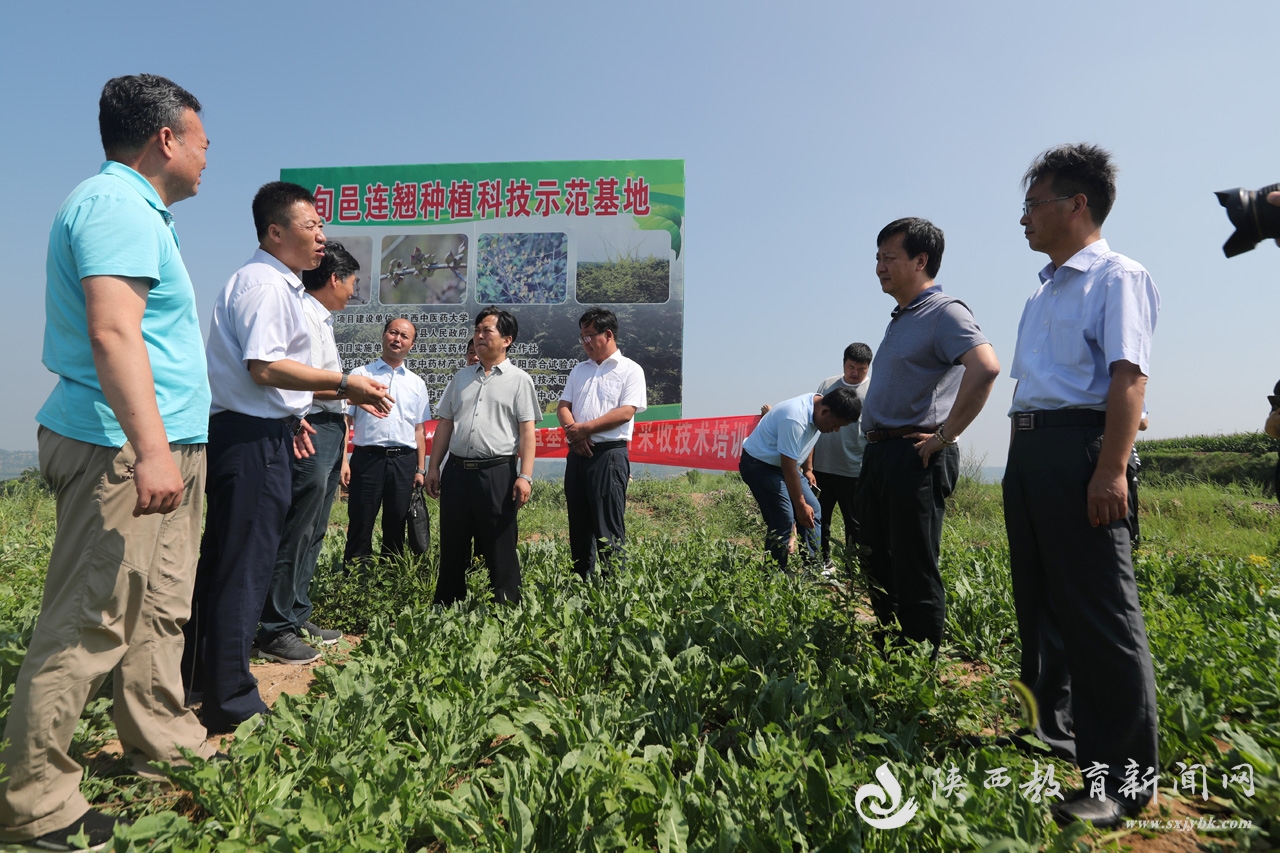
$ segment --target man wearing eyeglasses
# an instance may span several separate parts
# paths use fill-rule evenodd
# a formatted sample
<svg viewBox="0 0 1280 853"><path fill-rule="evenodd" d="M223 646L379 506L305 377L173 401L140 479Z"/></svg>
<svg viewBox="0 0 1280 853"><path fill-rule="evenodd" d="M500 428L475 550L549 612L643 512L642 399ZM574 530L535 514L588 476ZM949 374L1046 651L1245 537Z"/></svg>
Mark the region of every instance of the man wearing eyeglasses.
<svg viewBox="0 0 1280 853"><path fill-rule="evenodd" d="M967 305L942 291L936 280L945 246L943 232L926 219L906 218L889 223L877 236L876 273L882 287L897 303L872 365L876 378L868 390L862 414L862 428L868 442L863 455L858 496L861 562L872 581L872 606L882 627L898 621L903 638L929 642L936 658L945 626L945 592L939 570L940 539L946 499L954 488L959 469L958 438L981 410L1000 371L996 355Z"/></svg>
<svg viewBox="0 0 1280 853"><path fill-rule="evenodd" d="M360 408L348 407L348 422L354 426L354 448L349 463L343 462L342 481L348 488L348 529L343 565L366 564L371 557L374 522L380 508L382 512L382 535L381 554L385 559L403 553L407 520L413 488L425 484L426 446L423 423L431 417L427 389L423 380L406 366L405 362L416 336L416 329L407 319L397 318L384 324L381 359L355 369L351 374L370 377L387 385L396 402L387 417L377 417Z"/></svg>
<svg viewBox="0 0 1280 853"><path fill-rule="evenodd" d="M313 402L306 419L315 432L310 435L315 454L292 460L291 500L285 520L275 566L256 641L262 657L285 662L302 658L315 659L317 653L300 640L327 645L336 644L342 635L338 630L320 628L309 620L312 609L309 591L345 460L347 433L345 414L347 404L335 390L313 391ZM332 312L342 310L351 298L358 280L359 264L340 242L328 241L319 267L301 272L304 291L302 306L310 334L310 365L329 371L343 370L334 337Z"/></svg>
<svg viewBox="0 0 1280 853"><path fill-rule="evenodd" d="M238 724L266 710L249 667L250 652L264 605L291 496L291 458L314 453L309 436L315 431L303 418L313 403L312 391L329 390L356 403L387 410L393 405L385 386L371 379L311 366L311 338L304 312L301 272L316 268L324 256L325 236L310 192L294 183L270 182L257 191L252 208L260 248L232 277L216 299L206 351L212 398L209 422L207 510L183 665L189 702L201 701L203 721L211 734L233 731ZM305 663L309 652L287 662Z"/></svg>
<svg viewBox="0 0 1280 853"><path fill-rule="evenodd" d="M575 571L585 580L595 572L597 556L605 569L620 566L624 557L626 492L631 477L627 448L633 432L635 415L647 408L646 380L640 364L622 355L617 346L617 317L607 309L592 307L579 319L580 341L588 358L574 367L565 384L556 413L570 447L564 478L571 550Z"/></svg>
<svg viewBox="0 0 1280 853"><path fill-rule="evenodd" d="M1140 423L1160 294L1143 266L1110 250L1100 231L1115 199L1115 167L1106 150L1082 143L1051 149L1040 155L1024 175L1025 198L1021 221L1029 247L1050 257L1022 314L1011 372L1017 383L1013 394L1011 443L1003 487L1015 603L1022 649L1021 679L1035 694L1040 710L1036 736L1092 774L1090 789L1052 807L1059 821L1089 820L1099 827L1113 827L1142 809L1154 794L1154 775L1159 765L1154 674L1131 559L1137 507L1129 481L1135 470L1134 442ZM1126 784L1130 761L1136 766L1140 785Z"/></svg>

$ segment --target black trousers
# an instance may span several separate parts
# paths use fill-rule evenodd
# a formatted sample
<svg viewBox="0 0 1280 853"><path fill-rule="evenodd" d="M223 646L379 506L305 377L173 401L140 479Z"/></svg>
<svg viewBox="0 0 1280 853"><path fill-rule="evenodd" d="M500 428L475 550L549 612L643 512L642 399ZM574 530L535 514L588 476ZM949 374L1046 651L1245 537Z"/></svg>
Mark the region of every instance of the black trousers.
<svg viewBox="0 0 1280 853"><path fill-rule="evenodd" d="M851 554L853 547L857 545L859 526L856 503L859 478L833 474L815 470L814 474L820 491L819 498L822 519L821 530L821 550L823 562L829 561L831 557L831 548L830 539L833 510L838 506L841 511L844 523L846 552Z"/></svg>
<svg viewBox="0 0 1280 853"><path fill-rule="evenodd" d="M292 435L284 421L260 418L224 411L210 418L206 484L207 502L206 524L201 543L190 621L186 624L183 674L188 700L203 698L202 718L210 733L225 732L266 708L258 693L257 682L249 668L250 653L273 573L277 551L291 496Z"/></svg>
<svg viewBox="0 0 1280 853"><path fill-rule="evenodd" d="M625 509L630 470L627 446L619 446L606 449L593 448L593 457L583 457L571 451L567 457L564 482L571 552L576 573L585 579L594 573L598 556L604 570L621 567L625 560Z"/></svg>
<svg viewBox="0 0 1280 853"><path fill-rule="evenodd" d="M473 543L475 555L483 559L489 571L491 587L498 602L520 602L521 572L517 551L518 534L517 509L512 493L517 471L517 457L496 466L484 468L466 468L462 459L451 456L441 475L439 523L440 531L440 564L435 603L448 605L467 597L466 572L471 563Z"/></svg>
<svg viewBox="0 0 1280 853"><path fill-rule="evenodd" d="M873 610L882 625L891 624L896 615L903 636L913 640L932 642L936 654L945 627L946 597L939 570L939 552L945 501L954 488L959 468L959 449L953 446L934 453L924 467L911 439L895 438L868 444L863 459L857 503L861 563L870 580Z"/></svg>
<svg viewBox="0 0 1280 853"><path fill-rule="evenodd" d="M1086 768L1098 762L1109 766L1105 786L1110 797L1118 798L1126 763L1136 760L1140 780L1149 767L1159 767L1156 697L1154 675L1131 557L1131 537L1136 516L1136 495L1131 490L1128 516L1105 527L1092 528L1087 517L1087 485L1096 467L1103 431L1101 426L1046 428L1014 433L1003 483L1005 515L1010 548L1013 587L1022 653L1021 679L1034 691L1041 712L1037 736ZM1152 797L1150 789L1127 799L1141 804ZM1129 479L1136 474L1131 456Z"/></svg>
<svg viewBox="0 0 1280 853"><path fill-rule="evenodd" d="M356 446L351 455L348 506L349 523L344 554L344 564L368 560L372 555L372 539L375 520L380 508L382 512L382 538L381 555L386 558L403 554L407 523L407 519L417 463L416 448L407 448L397 455L387 455L382 448Z"/></svg>

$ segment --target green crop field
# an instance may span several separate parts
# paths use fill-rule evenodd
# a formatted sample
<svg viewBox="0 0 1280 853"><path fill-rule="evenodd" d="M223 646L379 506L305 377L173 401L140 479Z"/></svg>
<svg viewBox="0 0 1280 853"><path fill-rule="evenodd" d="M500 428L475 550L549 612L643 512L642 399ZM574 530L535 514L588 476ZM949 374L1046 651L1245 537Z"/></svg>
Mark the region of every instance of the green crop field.
<svg viewBox="0 0 1280 853"><path fill-rule="evenodd" d="M369 578L343 581L336 575L346 511L336 506L316 585L317 619L362 637L327 656L308 695L280 698L272 717L244 724L229 747L231 761L174 769L175 790L129 775L126 763L97 753L114 735L107 698L94 699L82 719L73 750L89 768L84 789L94 803L137 821L113 849L226 851L555 850L623 851L1083 850L1180 843L1225 850L1268 850L1280 846L1280 522L1258 490L1202 484L1142 488L1142 540L1136 563L1156 667L1161 727L1160 797L1144 818L1236 822L1236 828L1112 833L1058 828L1049 817L1047 795L1080 785L1079 772L1052 757L991 743L1019 727L1020 705L1008 682L1018 674L1018 650L998 487L963 478L950 507L943 542L943 571L949 594L949 632L938 665L922 649L876 650L862 581L846 569L838 584L780 573L761 558L762 522L739 478L694 473L671 480L638 480L630 490L630 567L605 582L582 584L570 570L562 492L556 483L539 482L521 517L526 602L511 608L493 605L476 574L467 605L446 611L430 606L435 570L432 559L384 565ZM0 496L0 718L5 714L35 616L53 529L53 501L29 478ZM1183 771L1203 764L1207 798L1187 790ZM878 828L869 822L915 805L915 813L900 828Z"/></svg>

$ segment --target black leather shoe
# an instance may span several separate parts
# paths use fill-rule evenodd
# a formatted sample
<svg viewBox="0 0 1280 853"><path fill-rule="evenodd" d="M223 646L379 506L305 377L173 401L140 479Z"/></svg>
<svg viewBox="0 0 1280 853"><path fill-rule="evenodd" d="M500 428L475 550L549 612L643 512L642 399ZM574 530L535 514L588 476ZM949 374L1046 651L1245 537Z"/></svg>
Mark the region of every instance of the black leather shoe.
<svg viewBox="0 0 1280 853"><path fill-rule="evenodd" d="M1065 825L1077 820L1090 822L1096 828L1118 828L1126 817L1130 817L1141 811L1142 806L1129 805L1115 799L1108 798L1100 800L1082 792L1074 798L1064 802L1054 804L1051 808L1051 812L1058 821Z"/></svg>

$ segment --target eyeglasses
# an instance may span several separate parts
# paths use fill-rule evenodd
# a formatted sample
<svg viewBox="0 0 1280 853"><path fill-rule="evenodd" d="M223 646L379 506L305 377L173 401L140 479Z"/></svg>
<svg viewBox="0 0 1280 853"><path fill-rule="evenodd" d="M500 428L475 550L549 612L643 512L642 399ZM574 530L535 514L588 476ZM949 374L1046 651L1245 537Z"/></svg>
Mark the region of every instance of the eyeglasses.
<svg viewBox="0 0 1280 853"><path fill-rule="evenodd" d="M595 337L606 333L607 330L603 331L598 331L593 333L580 335L579 341L584 345L588 343Z"/></svg>
<svg viewBox="0 0 1280 853"><path fill-rule="evenodd" d="M323 230L324 225L324 221L309 221L305 222L298 222L292 223L293 226L305 231L312 233L315 233Z"/></svg>
<svg viewBox="0 0 1280 853"><path fill-rule="evenodd" d="M1073 196L1065 196L1061 197L1039 200L1024 200L1023 207L1023 216L1030 216L1033 209L1037 206L1045 203L1062 200L1067 200L1075 197Z"/></svg>

